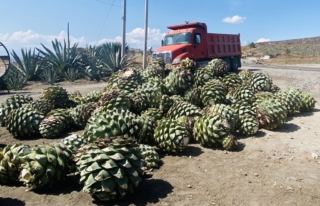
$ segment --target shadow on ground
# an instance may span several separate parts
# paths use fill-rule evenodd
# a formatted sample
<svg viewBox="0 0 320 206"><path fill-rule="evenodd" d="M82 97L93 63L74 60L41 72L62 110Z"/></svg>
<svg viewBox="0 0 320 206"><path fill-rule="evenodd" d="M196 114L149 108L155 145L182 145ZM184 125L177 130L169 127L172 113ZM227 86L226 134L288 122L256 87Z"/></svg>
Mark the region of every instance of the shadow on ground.
<svg viewBox="0 0 320 206"><path fill-rule="evenodd" d="M17 199L10 198L6 198L0 197L0 205L3 206L23 206L26 204L22 201Z"/></svg>
<svg viewBox="0 0 320 206"><path fill-rule="evenodd" d="M83 186L84 185L80 185L79 182L80 176L76 176L68 176L65 180L65 181L55 184L50 188L40 188L33 191L38 194L51 195L57 195L57 196L61 194L69 194L74 191L80 192L82 190Z"/></svg>
<svg viewBox="0 0 320 206"><path fill-rule="evenodd" d="M213 146L202 146L200 145L198 146L201 151L202 152L198 155L192 157L194 157L198 156L203 153L202 149L200 148L204 147L203 148L214 150L226 151L226 150L221 144L217 144ZM232 150L228 151L231 152L239 152L243 150L245 146L245 144L241 142L240 143L238 138L237 137L237 142L234 146ZM193 155L186 155L188 157Z"/></svg>
<svg viewBox="0 0 320 206"><path fill-rule="evenodd" d="M301 127L295 124L291 123L284 123L281 128L277 129L276 132L284 133L288 133L298 131Z"/></svg>
<svg viewBox="0 0 320 206"><path fill-rule="evenodd" d="M112 205L125 206L133 204L136 205L146 205L151 203L152 204L158 203L161 199L165 198L173 191L173 187L169 182L159 179L146 179L141 182L141 183L135 190L133 193L128 195L125 199L108 201L108 203L97 200L96 200L92 203L94 203L98 205Z"/></svg>
<svg viewBox="0 0 320 206"><path fill-rule="evenodd" d="M189 144L184 151L178 154L178 156L182 156L180 157L184 156L189 157L189 156L194 157L196 157L202 154L203 152L204 154L203 150L202 150L200 145L191 145Z"/></svg>
<svg viewBox="0 0 320 206"><path fill-rule="evenodd" d="M248 136L243 135L238 133L235 134L237 138L237 139L242 140L240 139L253 138L261 138L266 136L266 132L264 131L262 130L264 129L259 129L254 135Z"/></svg>
<svg viewBox="0 0 320 206"><path fill-rule="evenodd" d="M266 132L260 129L259 129L255 135L252 137L257 138L265 137L266 136Z"/></svg>
<svg viewBox="0 0 320 206"><path fill-rule="evenodd" d="M196 157L202 154L203 153L204 153L202 149L201 150L201 146L196 144L192 145L189 144L185 149L185 150L179 153L175 154L169 154L163 151L159 150L157 150L160 159L164 158L166 156L171 155L183 157L183 156L186 157L192 156L190 157Z"/></svg>
<svg viewBox="0 0 320 206"><path fill-rule="evenodd" d="M314 108L312 111L308 112L303 112L294 114L287 117L287 121L290 121L294 119L294 118L301 117L306 117L314 115L314 113L315 113L320 111L320 109Z"/></svg>

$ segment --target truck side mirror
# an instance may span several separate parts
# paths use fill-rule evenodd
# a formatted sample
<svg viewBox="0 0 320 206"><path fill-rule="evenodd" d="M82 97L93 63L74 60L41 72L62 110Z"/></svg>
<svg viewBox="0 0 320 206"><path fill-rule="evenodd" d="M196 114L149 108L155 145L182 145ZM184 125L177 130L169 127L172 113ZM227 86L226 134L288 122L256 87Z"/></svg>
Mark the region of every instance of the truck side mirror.
<svg viewBox="0 0 320 206"><path fill-rule="evenodd" d="M163 46L164 41L162 39L161 42L161 46Z"/></svg>

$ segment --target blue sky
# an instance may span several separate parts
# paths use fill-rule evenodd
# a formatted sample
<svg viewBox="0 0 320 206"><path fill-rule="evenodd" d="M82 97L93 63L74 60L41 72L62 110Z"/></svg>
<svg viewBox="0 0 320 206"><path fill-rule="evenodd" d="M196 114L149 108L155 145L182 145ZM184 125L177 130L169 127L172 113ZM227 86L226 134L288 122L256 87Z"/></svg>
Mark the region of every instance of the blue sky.
<svg viewBox="0 0 320 206"><path fill-rule="evenodd" d="M214 33L240 33L242 44L246 46L249 42L272 41L320 36L320 11L320 1L316 0L227 0L149 0L148 37L148 47L158 48L168 25L180 24L186 21L195 22L203 22L207 24L208 31ZM107 41L121 41L122 29L122 0L0 0L0 41L11 51L19 52L21 48L42 48L40 43L50 46L52 41L56 38L62 41L66 38L68 21L70 25L70 34L72 43L78 42L80 46L101 44ZM126 40L131 48L144 48L144 16L145 0L127 0ZM0 56L3 52L0 47Z"/></svg>

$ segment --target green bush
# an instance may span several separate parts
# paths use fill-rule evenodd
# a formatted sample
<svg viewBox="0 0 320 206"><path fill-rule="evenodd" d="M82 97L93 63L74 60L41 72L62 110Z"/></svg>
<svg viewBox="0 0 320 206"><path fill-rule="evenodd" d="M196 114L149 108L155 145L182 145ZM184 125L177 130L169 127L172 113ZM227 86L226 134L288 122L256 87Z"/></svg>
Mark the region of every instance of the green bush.
<svg viewBox="0 0 320 206"><path fill-rule="evenodd" d="M256 46L254 42L252 42L248 45L249 47L250 48L256 48Z"/></svg>

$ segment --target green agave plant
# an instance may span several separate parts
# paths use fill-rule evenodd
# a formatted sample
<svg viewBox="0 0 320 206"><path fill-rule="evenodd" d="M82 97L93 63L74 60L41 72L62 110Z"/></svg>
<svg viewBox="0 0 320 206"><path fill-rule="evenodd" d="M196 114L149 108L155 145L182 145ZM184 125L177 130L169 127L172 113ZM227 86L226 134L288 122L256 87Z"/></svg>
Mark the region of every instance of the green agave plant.
<svg viewBox="0 0 320 206"><path fill-rule="evenodd" d="M76 68L72 67L68 68L67 67L66 71L63 71L63 77L67 80L71 82L73 82L78 79L80 79L81 75L82 77L82 72Z"/></svg>
<svg viewBox="0 0 320 206"><path fill-rule="evenodd" d="M38 78L38 71L40 67L40 62L41 58L39 55L39 53L36 53L35 48L33 51L25 49L21 49L21 53L22 57L21 59L18 54L13 50L11 54L14 59L15 63L11 64L15 69L19 71L25 76L27 80L37 80Z"/></svg>
<svg viewBox="0 0 320 206"><path fill-rule="evenodd" d="M42 81L44 84L48 84L52 85L57 81L59 80L59 75L58 75L56 70L54 69L50 63L44 62L42 64L40 77Z"/></svg>
<svg viewBox="0 0 320 206"><path fill-rule="evenodd" d="M99 53L98 54L99 59L106 65L107 69L108 69L113 73L126 67L130 66L133 58L134 57L130 57L126 54L122 56L121 53L121 43L115 42L111 42L101 45L97 48ZM128 45L125 45L126 49L124 50L128 51L129 49Z"/></svg>
<svg viewBox="0 0 320 206"><path fill-rule="evenodd" d="M131 65L133 57L128 55L129 47L127 44L125 47L126 55L121 55L121 43L115 42L110 42L97 46L90 46L86 48L80 48L76 42L71 48L65 39L63 43L56 39L51 42L53 50L42 44L43 49L37 48L33 50L21 49L22 57L20 57L15 51L11 51L15 61L12 65L13 68L5 78L3 78L3 82L8 84L11 89L21 89L27 80L40 80L46 84L53 84L58 81L68 80L72 82L80 78L87 77L91 80L99 81L100 80L110 76L115 72Z"/></svg>
<svg viewBox="0 0 320 206"><path fill-rule="evenodd" d="M57 74L67 79L68 81L68 76L64 75L66 71L67 73L70 72L70 68L72 68L76 70L82 71L82 65L80 64L82 55L81 52L78 52L78 44L76 43L70 48L68 48L68 47L65 40L63 46L56 38L52 43L53 51L52 51L42 44L41 44L44 49L44 51L37 48L41 55L45 56L44 57L42 61L44 61L50 65L51 65L54 70L56 70Z"/></svg>
<svg viewBox="0 0 320 206"><path fill-rule="evenodd" d="M14 90L18 90L22 89L26 82L27 81L27 77L19 70L11 65L10 65L8 69L7 69L5 73L2 77L3 80L6 86L6 87L2 88L5 89L10 90L10 89Z"/></svg>
<svg viewBox="0 0 320 206"><path fill-rule="evenodd" d="M110 74L106 68L106 66L104 62L100 60L98 54L99 50L97 47L93 46L94 47L90 46L86 48L86 49L83 53L82 60L82 64L85 69L84 70L84 75L90 79L90 80L94 80L98 81L102 78L106 76L109 76Z"/></svg>

